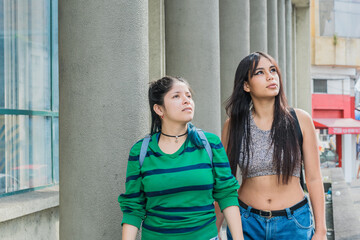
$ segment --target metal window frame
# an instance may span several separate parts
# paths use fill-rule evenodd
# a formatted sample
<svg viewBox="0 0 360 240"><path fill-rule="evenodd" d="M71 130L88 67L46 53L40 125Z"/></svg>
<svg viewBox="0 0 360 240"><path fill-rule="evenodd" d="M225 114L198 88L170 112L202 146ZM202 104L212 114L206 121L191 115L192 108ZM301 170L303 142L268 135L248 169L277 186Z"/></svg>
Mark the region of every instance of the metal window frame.
<svg viewBox="0 0 360 240"><path fill-rule="evenodd" d="M55 131L54 122L54 118L59 118L59 112L53 110L55 109L54 102L55 91L59 89L56 89L53 83L54 82L54 78L58 78L59 74L53 70L58 63L58 59L54 59L54 48L53 33L54 29L59 29L56 27L57 21L54 21L57 16L57 8L54 8L54 6L58 6L58 0L51 0L49 3L49 22L50 20L49 28L50 58L50 69L49 73L50 83L50 111L44 110L34 110L18 109L14 109L0 108L0 115L13 115L17 116L21 115L28 116L33 116L50 117L51 123L51 129L50 133L51 141L51 165L52 169L51 174L52 183L47 185L24 189L6 193L0 194L0 198L2 197L38 190L56 185L55 180L54 155L55 142L56 141L54 131Z"/></svg>

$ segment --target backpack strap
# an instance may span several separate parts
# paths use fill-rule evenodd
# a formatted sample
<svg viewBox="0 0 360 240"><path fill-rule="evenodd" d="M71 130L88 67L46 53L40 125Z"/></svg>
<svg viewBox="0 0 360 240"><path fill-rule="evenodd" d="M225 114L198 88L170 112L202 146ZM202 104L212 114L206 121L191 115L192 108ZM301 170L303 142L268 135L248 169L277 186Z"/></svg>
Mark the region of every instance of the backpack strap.
<svg viewBox="0 0 360 240"><path fill-rule="evenodd" d="M295 121L294 120L297 136L301 152L302 155L302 147L303 141L303 137L300 125L295 111L293 108L290 108L290 112L293 117Z"/></svg>
<svg viewBox="0 0 360 240"><path fill-rule="evenodd" d="M151 137L151 135L146 135L143 140L141 147L139 158L139 162L140 168L142 167L144 160L146 156L147 150ZM197 131L199 135L200 138L204 144L204 146L207 152L211 162L211 165L213 165L213 155L210 144L209 143L204 133L201 129L197 129Z"/></svg>
<svg viewBox="0 0 360 240"><path fill-rule="evenodd" d="M211 162L211 166L213 166L213 155L211 147L204 133L201 129L197 129L198 134L200 138L204 144L204 146L209 156Z"/></svg>
<svg viewBox="0 0 360 240"><path fill-rule="evenodd" d="M147 134L143 140L141 147L139 158L139 162L140 168L142 167L144 160L146 156L147 150L151 137L151 136L149 133L148 136Z"/></svg>
<svg viewBox="0 0 360 240"><path fill-rule="evenodd" d="M301 156L303 156L302 148L303 142L303 137L300 125L295 111L293 108L290 108L289 110L294 119L295 127L295 128L297 135L299 145L301 153ZM302 169L302 165L301 163L300 172L300 183L302 188L305 189L304 177Z"/></svg>

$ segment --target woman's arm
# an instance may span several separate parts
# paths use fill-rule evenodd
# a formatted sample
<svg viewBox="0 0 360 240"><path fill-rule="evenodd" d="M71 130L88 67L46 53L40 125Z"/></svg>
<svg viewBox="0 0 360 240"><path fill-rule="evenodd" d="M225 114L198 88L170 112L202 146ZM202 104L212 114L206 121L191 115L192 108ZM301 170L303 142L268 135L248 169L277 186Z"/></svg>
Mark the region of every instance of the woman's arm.
<svg viewBox="0 0 360 240"><path fill-rule="evenodd" d="M136 238L137 233L138 229L138 228L132 225L124 223L123 225L122 234L122 240L135 240Z"/></svg>
<svg viewBox="0 0 360 240"><path fill-rule="evenodd" d="M122 224L123 227L122 232L122 239L131 240L135 240L137 232L140 227L142 222L145 218L145 214L146 214L144 202L145 202L145 197L144 193L142 189L142 177L140 169L140 165L138 160L140 152L142 142L140 141L134 145L130 151L127 167L125 186L125 193L121 194L118 198L123 215Z"/></svg>
<svg viewBox="0 0 360 240"><path fill-rule="evenodd" d="M218 235L220 239L220 234L222 223L223 225L224 216L220 209L220 208L217 202L215 202L215 206L216 220L216 224L218 232Z"/></svg>
<svg viewBox="0 0 360 240"><path fill-rule="evenodd" d="M318 140L315 132L315 128L312 119L310 115L304 111L300 109L296 109L296 113L298 117L302 131L303 137L303 152L306 184L307 186L314 215L315 223L315 233L312 239L326 239L325 205L324 190L320 168L320 164L318 148Z"/></svg>
<svg viewBox="0 0 360 240"><path fill-rule="evenodd" d="M236 240L242 240L244 239L243 235L241 219L239 208L238 206L229 206L223 210L223 214L225 217L226 221L231 233L233 239Z"/></svg>
<svg viewBox="0 0 360 240"><path fill-rule="evenodd" d="M215 202L215 210L217 221L216 219L216 223L218 230L219 235L220 233L221 228L224 218L224 216L220 209L220 208L217 202ZM224 147L225 151L227 150L228 132L229 123L229 119L227 119L224 124L221 137L221 141Z"/></svg>
<svg viewBox="0 0 360 240"><path fill-rule="evenodd" d="M243 239L242 227L241 220L240 212L238 206L232 206L225 208L222 213L219 205L216 201L215 206L216 218L217 216L216 224L218 229L219 237L221 228L224 218L226 219L228 225L233 237L233 239ZM229 120L227 120L224 125L223 131L222 132L221 141L224 147L224 148L226 152L227 147L228 137L228 132ZM240 238L236 238L233 236L236 236Z"/></svg>

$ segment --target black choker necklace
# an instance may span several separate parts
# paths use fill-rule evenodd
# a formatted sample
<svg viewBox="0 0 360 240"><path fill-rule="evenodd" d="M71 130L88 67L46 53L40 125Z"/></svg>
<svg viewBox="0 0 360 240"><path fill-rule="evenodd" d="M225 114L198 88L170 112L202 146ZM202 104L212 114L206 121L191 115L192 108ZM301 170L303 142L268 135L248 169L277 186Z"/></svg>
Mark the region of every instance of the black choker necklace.
<svg viewBox="0 0 360 240"><path fill-rule="evenodd" d="M176 144L178 142L178 138L186 135L188 133L187 130L184 134L178 135L168 135L162 132L160 133L163 135L168 137L172 137L177 138L175 140Z"/></svg>

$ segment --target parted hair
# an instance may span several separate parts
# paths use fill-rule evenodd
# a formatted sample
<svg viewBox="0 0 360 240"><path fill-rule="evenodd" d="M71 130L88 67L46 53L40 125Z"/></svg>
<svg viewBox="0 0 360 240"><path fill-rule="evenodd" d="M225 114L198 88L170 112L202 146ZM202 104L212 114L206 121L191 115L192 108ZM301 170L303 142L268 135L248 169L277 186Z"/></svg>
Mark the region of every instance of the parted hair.
<svg viewBox="0 0 360 240"><path fill-rule="evenodd" d="M270 133L272 146L274 146L273 158L272 160L275 166L278 180L287 185L290 176L292 176L297 162L301 160L301 156L294 119L289 111L287 101L284 92L283 84L280 70L277 63L274 58L267 54L262 52L254 52L242 59L237 68L234 81L234 86L232 94L226 102L226 111L229 118L228 136L227 143L228 141L227 153L233 175L236 175L237 164L242 162L243 170L243 181L246 181L249 163L251 138L250 129L250 115L253 107L250 93L244 91L244 83L254 76L256 69L261 58L267 58L275 67L279 77L279 84L280 89L278 94L275 98L274 117ZM241 160L240 158L240 152L243 152Z"/></svg>
<svg viewBox="0 0 360 240"><path fill-rule="evenodd" d="M161 132L162 121L160 117L154 110L154 105L156 104L164 107L164 98L166 94L171 90L175 82L178 81L186 84L192 94L192 91L189 84L184 78L178 77L166 76L154 81L150 82L148 93L149 105L151 113L151 123L150 134L152 135L156 133ZM188 134L188 139L196 146L200 148L205 147L199 136L196 128L190 121L187 125L188 129L187 128Z"/></svg>

